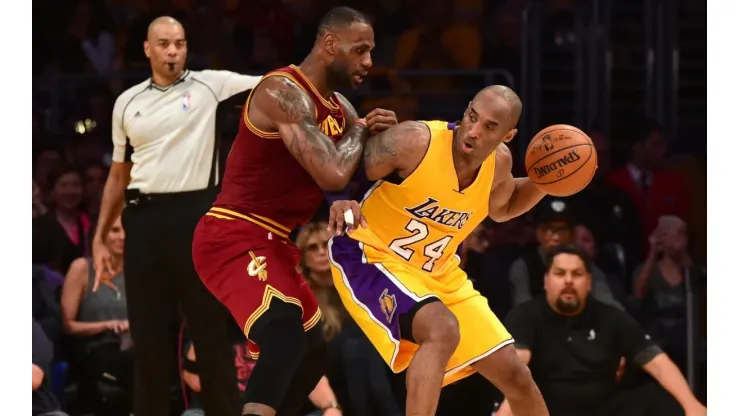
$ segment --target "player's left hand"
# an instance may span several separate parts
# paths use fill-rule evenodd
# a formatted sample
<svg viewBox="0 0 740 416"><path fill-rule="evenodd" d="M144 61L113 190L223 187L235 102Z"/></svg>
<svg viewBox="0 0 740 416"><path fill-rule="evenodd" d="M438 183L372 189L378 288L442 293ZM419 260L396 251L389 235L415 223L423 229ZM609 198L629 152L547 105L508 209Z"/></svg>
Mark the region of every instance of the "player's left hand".
<svg viewBox="0 0 740 416"><path fill-rule="evenodd" d="M372 134L376 134L386 130L394 125L398 124L396 115L393 111L384 109L376 108L366 115L365 118L367 125Z"/></svg>
<svg viewBox="0 0 740 416"><path fill-rule="evenodd" d="M360 211L360 206L357 201L343 200L337 200L331 206L329 212L329 221L328 230L340 236L344 231L346 226L346 230L348 234L354 231L358 224L364 228L368 227L365 220Z"/></svg>

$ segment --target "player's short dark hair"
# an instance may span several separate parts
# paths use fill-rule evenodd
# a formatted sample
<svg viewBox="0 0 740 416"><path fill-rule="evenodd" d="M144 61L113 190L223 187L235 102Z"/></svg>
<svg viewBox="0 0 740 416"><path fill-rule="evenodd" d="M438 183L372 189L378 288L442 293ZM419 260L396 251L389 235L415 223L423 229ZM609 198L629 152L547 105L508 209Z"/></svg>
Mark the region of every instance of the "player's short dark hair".
<svg viewBox="0 0 740 416"><path fill-rule="evenodd" d="M371 23L370 17L356 9L344 6L333 8L326 13L320 21L318 28L317 35L321 36L332 29L339 27L347 27L356 22L370 25Z"/></svg>
<svg viewBox="0 0 740 416"><path fill-rule="evenodd" d="M571 244L565 244L563 245L559 245L548 251L546 259L546 269L548 273L551 269L555 258L556 257L561 254L567 254L574 255L580 258L583 263L585 268L588 273L591 273L591 265L587 255L580 249L576 246Z"/></svg>

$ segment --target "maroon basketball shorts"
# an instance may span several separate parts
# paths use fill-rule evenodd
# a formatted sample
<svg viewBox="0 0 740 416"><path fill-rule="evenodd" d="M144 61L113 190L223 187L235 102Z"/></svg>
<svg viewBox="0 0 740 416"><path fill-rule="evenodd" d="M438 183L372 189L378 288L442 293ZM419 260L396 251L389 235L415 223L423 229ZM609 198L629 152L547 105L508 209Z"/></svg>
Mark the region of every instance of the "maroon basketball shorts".
<svg viewBox="0 0 740 416"><path fill-rule="evenodd" d="M266 218L238 213L227 209L214 207L199 222L194 232L192 252L196 270L206 287L228 308L248 339L251 328L258 319L269 311L271 302L280 301L301 307L304 330L308 331L320 321L321 316L315 296L297 268L300 258L300 251L287 238L289 230ZM249 352L256 360L260 348L250 340Z"/></svg>

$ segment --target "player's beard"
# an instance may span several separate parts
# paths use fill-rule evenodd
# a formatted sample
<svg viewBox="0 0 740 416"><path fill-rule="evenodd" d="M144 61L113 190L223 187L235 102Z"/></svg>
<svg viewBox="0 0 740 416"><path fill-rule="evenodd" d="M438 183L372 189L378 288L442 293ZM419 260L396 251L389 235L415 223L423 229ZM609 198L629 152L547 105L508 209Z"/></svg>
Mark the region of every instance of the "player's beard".
<svg viewBox="0 0 740 416"><path fill-rule="evenodd" d="M340 90L345 90L353 87L350 72L347 64L338 60L336 60L328 65L326 73L328 85L332 91Z"/></svg>

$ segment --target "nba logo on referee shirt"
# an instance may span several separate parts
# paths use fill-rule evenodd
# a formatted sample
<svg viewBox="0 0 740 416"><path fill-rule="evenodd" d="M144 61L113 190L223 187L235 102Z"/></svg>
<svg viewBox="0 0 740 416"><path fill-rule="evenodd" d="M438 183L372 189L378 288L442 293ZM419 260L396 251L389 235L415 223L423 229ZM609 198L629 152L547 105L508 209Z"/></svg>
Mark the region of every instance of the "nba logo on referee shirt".
<svg viewBox="0 0 740 416"><path fill-rule="evenodd" d="M183 111L186 111L190 109L191 107L191 96L189 92L187 92L183 95L182 102Z"/></svg>

